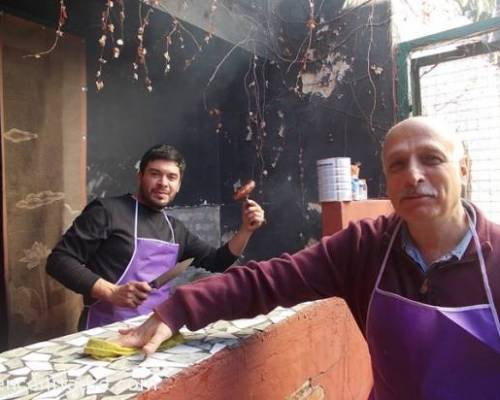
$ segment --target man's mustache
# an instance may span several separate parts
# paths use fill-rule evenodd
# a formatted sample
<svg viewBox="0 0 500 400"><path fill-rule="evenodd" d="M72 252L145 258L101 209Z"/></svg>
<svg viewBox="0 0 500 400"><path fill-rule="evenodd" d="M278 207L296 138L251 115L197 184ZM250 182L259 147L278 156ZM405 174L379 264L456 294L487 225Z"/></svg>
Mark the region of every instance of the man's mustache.
<svg viewBox="0 0 500 400"><path fill-rule="evenodd" d="M397 195L397 196L399 200L418 197L437 197L437 193L436 192L432 187L424 186L420 186L416 187L410 187L405 189Z"/></svg>

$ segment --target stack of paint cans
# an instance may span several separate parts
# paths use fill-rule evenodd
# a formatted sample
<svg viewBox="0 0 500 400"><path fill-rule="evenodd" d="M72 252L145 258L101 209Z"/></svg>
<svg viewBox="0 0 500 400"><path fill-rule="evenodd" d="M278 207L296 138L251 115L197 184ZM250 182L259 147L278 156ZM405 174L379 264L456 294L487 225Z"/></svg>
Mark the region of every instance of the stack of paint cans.
<svg viewBox="0 0 500 400"><path fill-rule="evenodd" d="M334 157L320 160L317 161L319 200L320 202L337 201L352 201L351 159L348 157Z"/></svg>

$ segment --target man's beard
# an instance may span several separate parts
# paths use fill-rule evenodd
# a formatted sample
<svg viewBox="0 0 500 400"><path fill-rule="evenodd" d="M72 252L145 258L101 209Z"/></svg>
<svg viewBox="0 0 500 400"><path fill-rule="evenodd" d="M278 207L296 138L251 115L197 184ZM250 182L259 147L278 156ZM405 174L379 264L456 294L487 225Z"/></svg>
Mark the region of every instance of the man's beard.
<svg viewBox="0 0 500 400"><path fill-rule="evenodd" d="M140 188L140 192L142 201L147 205L151 207L156 209L161 210L167 206L170 203L171 199L170 197L166 200L164 202L157 200L154 199L151 193L146 191L142 188Z"/></svg>

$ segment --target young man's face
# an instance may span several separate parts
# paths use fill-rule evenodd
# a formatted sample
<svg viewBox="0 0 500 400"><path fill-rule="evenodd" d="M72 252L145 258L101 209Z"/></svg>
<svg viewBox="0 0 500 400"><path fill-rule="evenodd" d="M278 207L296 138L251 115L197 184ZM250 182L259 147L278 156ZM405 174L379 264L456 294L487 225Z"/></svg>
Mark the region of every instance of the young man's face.
<svg viewBox="0 0 500 400"><path fill-rule="evenodd" d="M143 172L139 172L138 177L139 184L138 193L138 200L147 205L153 208L159 209L163 208L173 201L181 186L181 176L179 167L177 163L173 161L168 161L159 159L149 162L146 166Z"/></svg>
<svg viewBox="0 0 500 400"><path fill-rule="evenodd" d="M454 143L431 126L424 123L407 121L389 135L384 145L383 157L384 163L384 171L387 183L387 192L396 211L406 222L416 224L430 220L436 220L442 217L454 217L460 204L460 194L462 180L467 171L465 162L458 157L455 152Z"/></svg>

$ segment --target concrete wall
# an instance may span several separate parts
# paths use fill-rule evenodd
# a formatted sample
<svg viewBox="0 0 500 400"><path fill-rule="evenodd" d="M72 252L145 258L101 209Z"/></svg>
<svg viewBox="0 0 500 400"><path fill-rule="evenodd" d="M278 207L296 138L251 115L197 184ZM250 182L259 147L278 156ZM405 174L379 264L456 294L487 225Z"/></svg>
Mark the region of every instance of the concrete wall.
<svg viewBox="0 0 500 400"><path fill-rule="evenodd" d="M304 384L324 393L324 399L353 399L366 400L372 385L371 370L365 342L353 320L344 302L336 298L316 303L284 321L259 334L254 335L237 348L223 350L204 362L160 384L156 390L151 390L138 397L142 400L167 399L227 400L231 399L246 400L274 399L299 398L297 392Z"/></svg>

